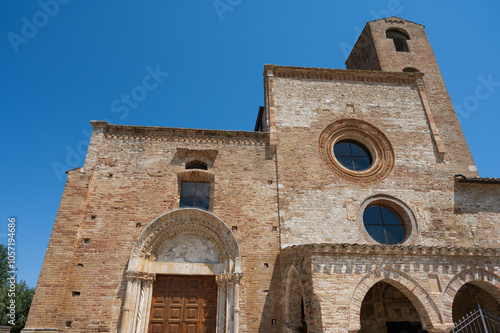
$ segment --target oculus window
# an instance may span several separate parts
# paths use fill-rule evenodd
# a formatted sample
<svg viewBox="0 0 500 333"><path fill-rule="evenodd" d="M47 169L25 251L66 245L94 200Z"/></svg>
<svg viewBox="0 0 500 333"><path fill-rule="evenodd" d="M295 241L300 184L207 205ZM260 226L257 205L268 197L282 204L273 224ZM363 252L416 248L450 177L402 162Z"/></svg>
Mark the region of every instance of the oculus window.
<svg viewBox="0 0 500 333"><path fill-rule="evenodd" d="M391 145L388 139L382 132L372 125L361 120L355 119L340 119L330 124L324 129L320 135L318 144L319 151L321 158L325 164L333 173L341 178L354 182L367 184L377 182L385 178L391 171L394 165L394 153Z"/></svg>
<svg viewBox="0 0 500 333"><path fill-rule="evenodd" d="M365 229L372 238L379 243L384 244L398 244L403 242L405 238L405 226L402 219L397 212L387 206L379 204L368 206L363 214L363 221Z"/></svg>
<svg viewBox="0 0 500 333"><path fill-rule="evenodd" d="M368 148L362 144L356 141L352 140L344 140L337 142L334 146L334 154L339 163L343 166L351 170L356 171L363 171L369 169L373 163L373 159L371 154Z"/></svg>
<svg viewBox="0 0 500 333"><path fill-rule="evenodd" d="M182 182L181 187L180 204L180 208L197 208L205 210L209 210L210 188L210 183L206 182Z"/></svg>

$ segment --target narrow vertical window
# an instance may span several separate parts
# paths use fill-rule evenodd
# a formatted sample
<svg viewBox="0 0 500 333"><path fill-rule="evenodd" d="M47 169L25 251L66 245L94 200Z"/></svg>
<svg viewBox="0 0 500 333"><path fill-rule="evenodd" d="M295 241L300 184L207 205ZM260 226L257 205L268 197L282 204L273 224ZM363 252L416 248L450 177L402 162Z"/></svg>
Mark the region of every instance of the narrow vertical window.
<svg viewBox="0 0 500 333"><path fill-rule="evenodd" d="M182 182L181 189L180 208L198 208L206 210L209 210L210 188L210 183L206 182Z"/></svg>

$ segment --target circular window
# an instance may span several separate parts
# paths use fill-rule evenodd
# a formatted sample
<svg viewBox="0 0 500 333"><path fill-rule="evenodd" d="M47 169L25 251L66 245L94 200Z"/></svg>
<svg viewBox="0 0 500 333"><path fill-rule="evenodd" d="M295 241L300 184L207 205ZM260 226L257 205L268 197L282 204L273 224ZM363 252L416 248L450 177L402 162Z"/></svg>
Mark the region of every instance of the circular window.
<svg viewBox="0 0 500 333"><path fill-rule="evenodd" d="M371 183L379 181L385 178L391 171L394 165L394 153L391 144L385 135L375 127L370 124L360 120L352 119L342 119L331 124L326 127L321 134L319 140L319 149L321 158L327 167L339 177L355 182L366 183Z"/></svg>
<svg viewBox="0 0 500 333"><path fill-rule="evenodd" d="M348 169L355 171L363 171L368 169L372 166L373 159L369 150L362 144L353 140L342 140L334 144L334 154L338 162Z"/></svg>
<svg viewBox="0 0 500 333"><path fill-rule="evenodd" d="M360 207L357 219L360 229L368 241L375 243L391 245L398 244L406 244L404 245L414 244L417 238L417 225L415 217L410 208L398 199L382 194L373 196L365 200Z"/></svg>
<svg viewBox="0 0 500 333"><path fill-rule="evenodd" d="M405 239L405 227L399 214L387 206L378 204L367 207L363 214L363 218L364 226L369 235L376 241L382 244L399 244Z"/></svg>

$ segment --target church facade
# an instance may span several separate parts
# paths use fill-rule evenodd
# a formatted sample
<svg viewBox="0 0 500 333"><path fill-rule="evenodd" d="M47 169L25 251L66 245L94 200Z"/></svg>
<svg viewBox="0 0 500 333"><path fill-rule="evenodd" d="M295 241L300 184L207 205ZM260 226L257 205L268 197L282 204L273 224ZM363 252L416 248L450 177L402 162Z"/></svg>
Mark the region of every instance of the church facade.
<svg viewBox="0 0 500 333"><path fill-rule="evenodd" d="M346 62L347 69L308 68L268 65L264 67L265 105L259 109L254 132L112 125L102 121L92 121L93 133L83 167L68 172L68 177L24 332L128 332L132 333L205 332L449 332L460 318L479 304L493 314L500 315L500 235L495 228L500 221L500 179L479 177L423 26L397 17L368 22Z"/></svg>

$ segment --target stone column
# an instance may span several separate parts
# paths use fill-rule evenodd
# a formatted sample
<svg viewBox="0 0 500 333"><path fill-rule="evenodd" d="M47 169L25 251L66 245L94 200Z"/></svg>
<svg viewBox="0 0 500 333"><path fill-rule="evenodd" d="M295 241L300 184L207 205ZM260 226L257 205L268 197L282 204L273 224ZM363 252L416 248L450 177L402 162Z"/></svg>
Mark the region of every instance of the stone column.
<svg viewBox="0 0 500 333"><path fill-rule="evenodd" d="M233 300L234 300L233 307L234 316L233 317L233 331L234 333L238 333L239 331L239 314L240 310L239 305L239 292L240 282L242 275L242 273L235 273L232 275L233 291L233 295L234 293Z"/></svg>
<svg viewBox="0 0 500 333"><path fill-rule="evenodd" d="M156 278L156 274L147 274L141 277L142 282L142 286L140 303L138 309L137 318L136 333L146 333L148 330L152 299L153 289L153 285Z"/></svg>
<svg viewBox="0 0 500 333"><path fill-rule="evenodd" d="M147 332L147 323L149 319L149 315L152 292L152 286L156 275L144 272L127 271L126 276L127 280L127 288L124 305L122 309L122 321L120 329L120 333L134 333Z"/></svg>
<svg viewBox="0 0 500 333"><path fill-rule="evenodd" d="M132 333L134 324L134 316L137 302L136 301L138 297L140 289L140 280L135 278L134 272L127 272L126 275L127 282L127 286L124 304L122 308L122 318L120 330L121 333Z"/></svg>
<svg viewBox="0 0 500 333"><path fill-rule="evenodd" d="M228 317L227 319L228 314L227 312L228 300L227 291L228 283L230 279L229 274L222 274L216 275L216 282L218 286L217 295L217 318L216 333L224 333L228 332L227 328Z"/></svg>

